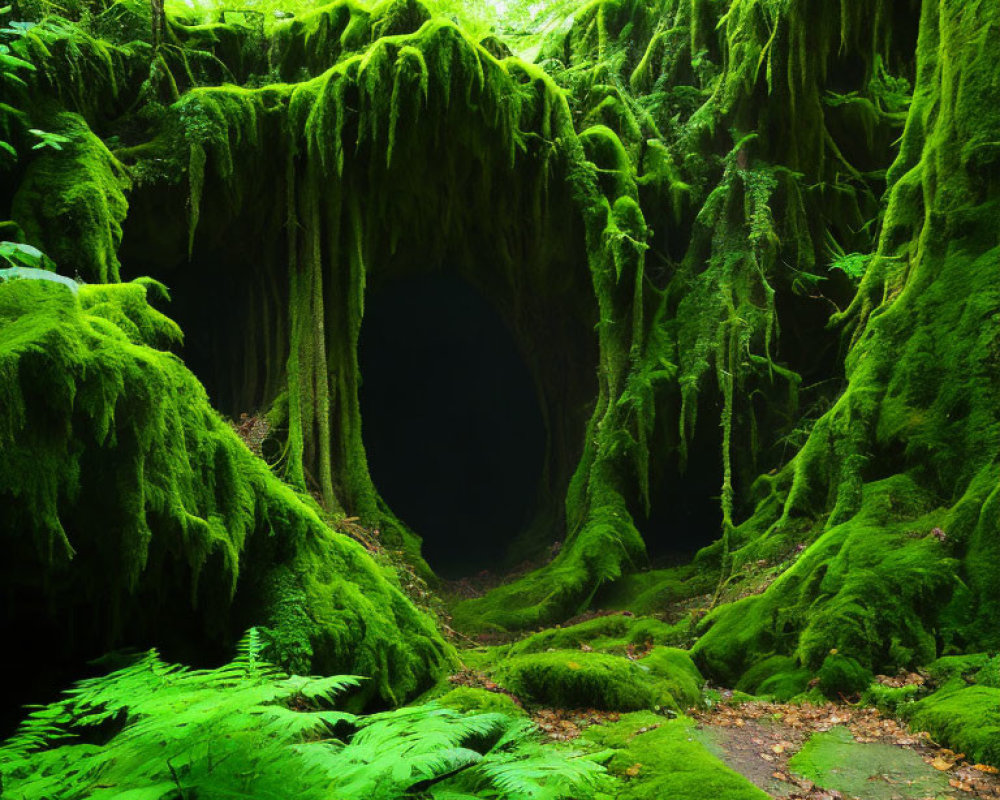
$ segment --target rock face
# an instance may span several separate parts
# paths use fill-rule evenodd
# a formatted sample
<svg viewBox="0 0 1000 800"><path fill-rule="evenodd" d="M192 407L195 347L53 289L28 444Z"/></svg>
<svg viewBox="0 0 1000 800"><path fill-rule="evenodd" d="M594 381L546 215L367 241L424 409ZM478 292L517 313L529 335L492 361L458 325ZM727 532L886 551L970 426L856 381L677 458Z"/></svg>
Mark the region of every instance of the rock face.
<svg viewBox="0 0 1000 800"><path fill-rule="evenodd" d="M14 52L34 67L16 103L35 127L67 138L66 146L32 151L29 129L10 116L11 146L24 154L0 190L0 219L55 259L62 274L100 283L79 293L25 279L1 286L0 535L11 542L22 607L47 601L60 616L80 596L83 638L150 639L169 609L196 601L200 641L233 638L249 623L268 626L274 657L290 667L364 672L387 703L411 694L437 675L451 656L430 622L402 596L392 571L322 521L355 516L431 582L419 539L381 498L365 458L358 353L367 289L449 270L485 297L503 316L534 383L545 428L545 458L532 517L510 535L510 560L552 554L543 566L454 608L455 624L479 633L528 629L565 620L595 603L653 611L700 594L711 612L685 631L702 672L728 682L809 678L835 649L863 670L911 667L952 651L998 648L1000 294L997 289L1000 96L997 8L955 0L597 0L560 19L558 2L542 12L548 33L483 34L413 0L365 6L339 0L272 26L167 19L164 47L151 49L146 5L124 1L69 22L40 24L17 39ZM267 416L271 468L246 450L211 408ZM129 280L147 273L170 285L192 375L166 350L180 333ZM635 575L649 554L689 553L711 539L691 568Z"/></svg>

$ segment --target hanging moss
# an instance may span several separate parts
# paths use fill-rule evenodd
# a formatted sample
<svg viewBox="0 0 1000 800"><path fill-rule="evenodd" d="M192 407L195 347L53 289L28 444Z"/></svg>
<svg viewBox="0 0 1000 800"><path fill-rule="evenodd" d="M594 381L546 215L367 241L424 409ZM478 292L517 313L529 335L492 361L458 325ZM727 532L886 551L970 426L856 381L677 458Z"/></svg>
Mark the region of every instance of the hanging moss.
<svg viewBox="0 0 1000 800"><path fill-rule="evenodd" d="M398 240L439 248L457 219L494 218L502 231L518 217L506 198L491 191L492 177L480 185L471 208L460 210L450 205L454 189L442 190L443 208L421 199L422 213L407 198L426 197L427 179L453 187L466 179L467 164L455 141L467 141L483 175L508 174L516 165L527 177L520 192L536 221L531 246L540 255L551 248L543 229L551 170L562 171L586 230L592 255L591 276L609 322L598 327L605 337L607 391L594 420L612 415L599 439L600 459L617 462L602 475L588 462L577 471L583 481L594 484L573 505L567 570L577 577L562 584L563 599L546 602L539 618L554 619L571 604L580 604L599 582L620 574L622 562L642 549L620 493L617 461L634 461L641 472L645 419L633 424L630 409L617 405L629 368L628 356L644 333L641 313L626 326L612 322L611 316L631 316L630 305L641 293L645 228L629 175L610 187L610 198L601 193L572 127L565 101L544 74L517 61L499 62L449 22L425 19L415 34L383 36L362 53L342 59L320 76L291 87L275 86L256 91L217 89L193 92L178 105L189 145L192 232L196 230L206 181L220 181L234 202L241 202L248 188L234 169L238 156L265 146L283 148L288 154L284 171L273 176L284 185L290 229L304 232L289 244L289 329L277 347L289 347L286 476L297 486L316 485L328 508L346 508L401 536L403 547L417 559L414 541L381 509L364 462L358 409L356 349L363 309L362 295L368 269L391 255ZM413 169L416 154L448 136L453 142L449 156L430 174ZM517 286L527 265L511 252L500 258L508 283ZM622 424L639 428L637 445L620 448ZM541 270L527 279L544 287L550 277ZM335 306L325 300L331 284L340 286ZM494 278L472 273L472 280L494 284ZM526 301L514 294L515 316ZM340 16L346 13L332 8L315 13ZM337 385L327 385L328 375L337 375Z"/></svg>

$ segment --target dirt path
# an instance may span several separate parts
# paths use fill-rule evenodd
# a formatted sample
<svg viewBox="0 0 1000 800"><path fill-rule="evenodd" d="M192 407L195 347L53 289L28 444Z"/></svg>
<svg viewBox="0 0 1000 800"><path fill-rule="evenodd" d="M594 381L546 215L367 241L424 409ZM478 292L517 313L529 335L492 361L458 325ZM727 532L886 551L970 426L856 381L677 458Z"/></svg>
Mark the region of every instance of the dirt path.
<svg viewBox="0 0 1000 800"><path fill-rule="evenodd" d="M968 763L963 756L934 744L926 734L913 734L894 719L883 717L877 710L843 705L795 705L754 702L738 705L717 704L711 711L693 713L706 744L731 768L738 771L773 797L794 800L837 800L854 797L864 800L916 800L948 798L995 800L1000 797L1000 777L993 768Z"/></svg>

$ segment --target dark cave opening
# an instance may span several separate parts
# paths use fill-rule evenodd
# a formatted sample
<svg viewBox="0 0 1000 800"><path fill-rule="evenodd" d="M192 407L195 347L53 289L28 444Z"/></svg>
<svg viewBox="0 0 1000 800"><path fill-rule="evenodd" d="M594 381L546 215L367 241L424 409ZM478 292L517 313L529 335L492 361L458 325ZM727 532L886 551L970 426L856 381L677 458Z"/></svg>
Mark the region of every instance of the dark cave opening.
<svg viewBox="0 0 1000 800"><path fill-rule="evenodd" d="M496 569L504 560L509 546L535 515L546 454L546 430L534 381L511 332L496 309L478 291L455 275L434 274L395 280L368 293L359 349L361 380L360 397L364 444L373 481L389 507L423 538L423 555L440 576L450 578Z"/></svg>
<svg viewBox="0 0 1000 800"><path fill-rule="evenodd" d="M721 430L713 421L719 414L706 408L699 410L699 419L687 448L687 458L682 468L678 456L652 460L650 478L651 509L648 516L641 513L636 515L636 524L643 536L649 557L654 566L668 566L688 562L697 551L713 543L721 536L723 519L720 499L723 477L721 450ZM676 421L671 414L657 419L657 428ZM659 432L658 442L666 439L665 432Z"/></svg>

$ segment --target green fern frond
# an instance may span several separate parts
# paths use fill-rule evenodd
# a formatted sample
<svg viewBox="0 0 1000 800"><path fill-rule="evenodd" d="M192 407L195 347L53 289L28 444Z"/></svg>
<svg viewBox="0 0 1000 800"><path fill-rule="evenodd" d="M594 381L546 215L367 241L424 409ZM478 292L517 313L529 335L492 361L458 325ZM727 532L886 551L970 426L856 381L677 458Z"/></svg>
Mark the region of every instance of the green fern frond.
<svg viewBox="0 0 1000 800"><path fill-rule="evenodd" d="M553 800L591 795L603 776L603 768L541 744L531 723L496 714L467 715L432 703L361 717L331 707L337 697L361 682L356 676L308 677L286 675L260 657L261 640L253 630L241 642L235 660L214 670L193 670L164 662L154 650L142 655L131 664L103 677L81 681L55 703L34 709L12 738L0 746L0 782L7 796L25 800L159 800L189 797L324 800L392 800L409 797L461 800L476 797ZM73 742L86 735L87 743Z"/></svg>

